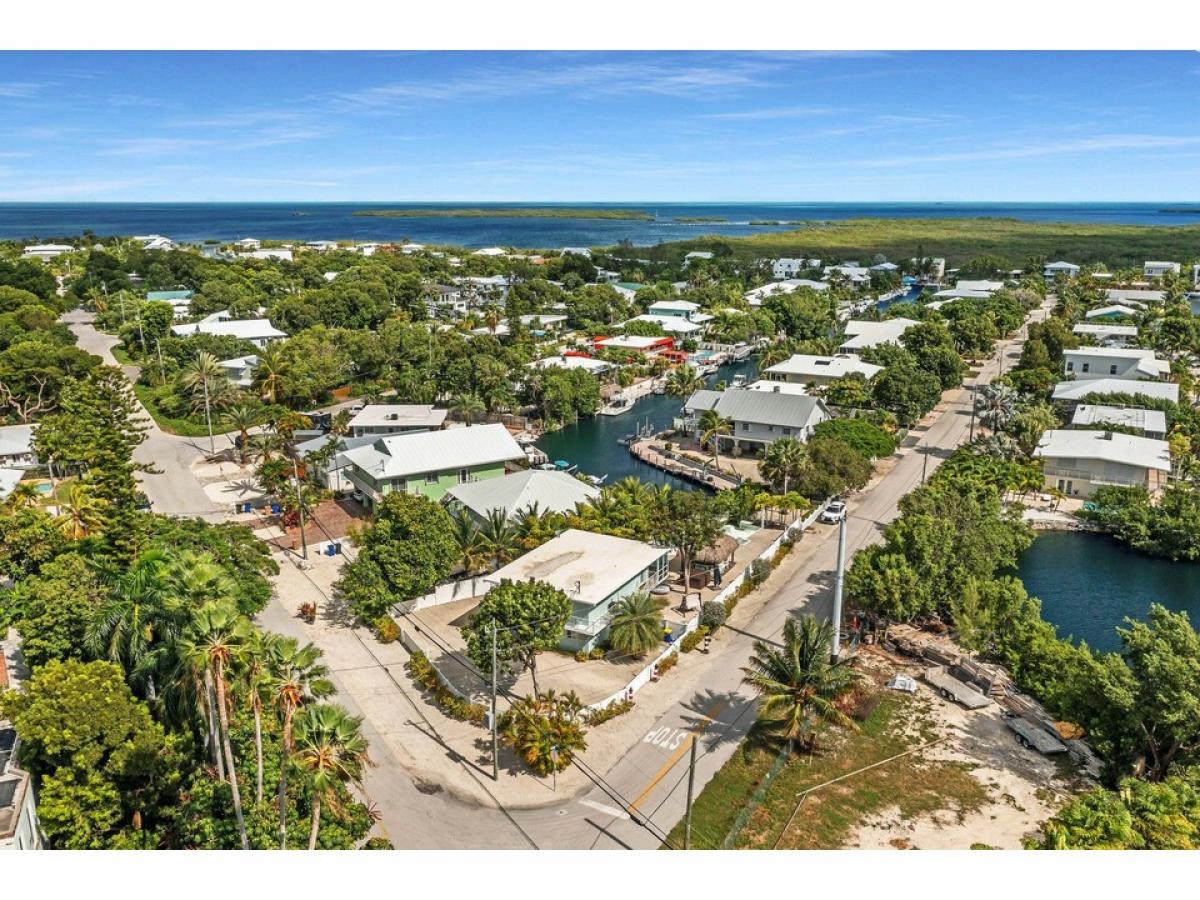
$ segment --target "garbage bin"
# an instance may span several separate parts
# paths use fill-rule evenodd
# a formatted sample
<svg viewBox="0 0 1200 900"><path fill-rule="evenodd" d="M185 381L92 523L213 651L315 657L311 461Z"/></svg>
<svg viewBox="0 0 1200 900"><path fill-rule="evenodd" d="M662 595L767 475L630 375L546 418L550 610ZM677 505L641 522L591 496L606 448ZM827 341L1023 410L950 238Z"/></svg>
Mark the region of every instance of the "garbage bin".
<svg viewBox="0 0 1200 900"><path fill-rule="evenodd" d="M278 503L271 503L271 510L272 514L277 515L281 513L281 505Z"/></svg>

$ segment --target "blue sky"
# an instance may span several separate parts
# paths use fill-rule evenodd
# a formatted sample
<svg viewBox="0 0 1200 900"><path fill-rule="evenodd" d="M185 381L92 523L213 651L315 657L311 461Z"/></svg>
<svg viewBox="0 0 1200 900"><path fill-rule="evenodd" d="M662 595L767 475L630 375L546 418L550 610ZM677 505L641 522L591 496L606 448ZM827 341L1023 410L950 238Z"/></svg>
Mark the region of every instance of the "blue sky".
<svg viewBox="0 0 1200 900"><path fill-rule="evenodd" d="M0 65L0 201L252 201L291 200L600 201L902 201L906 200L1193 201L1200 199L1199 54L1171 53L833 53L230 52L226 53L4 52Z"/></svg>

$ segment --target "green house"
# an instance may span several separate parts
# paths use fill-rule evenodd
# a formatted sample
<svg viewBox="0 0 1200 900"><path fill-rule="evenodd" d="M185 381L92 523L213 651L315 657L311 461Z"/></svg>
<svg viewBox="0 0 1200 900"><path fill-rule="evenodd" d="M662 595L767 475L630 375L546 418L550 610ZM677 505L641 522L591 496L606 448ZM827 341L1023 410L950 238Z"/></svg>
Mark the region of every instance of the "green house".
<svg viewBox="0 0 1200 900"><path fill-rule="evenodd" d="M506 463L526 460L525 453L502 424L491 424L428 432L406 433L382 437L370 444L347 450L344 455L348 465L343 474L369 507L391 492L400 491L423 495L438 502L455 485L504 476Z"/></svg>

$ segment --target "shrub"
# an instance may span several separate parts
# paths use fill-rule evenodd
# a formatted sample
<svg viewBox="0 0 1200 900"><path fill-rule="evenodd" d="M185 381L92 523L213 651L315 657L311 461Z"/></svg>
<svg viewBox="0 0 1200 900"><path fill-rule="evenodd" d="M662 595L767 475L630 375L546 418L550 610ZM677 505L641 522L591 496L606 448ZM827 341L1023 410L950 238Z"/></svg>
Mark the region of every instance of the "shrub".
<svg viewBox="0 0 1200 900"><path fill-rule="evenodd" d="M579 663L582 663L588 661L590 657L588 651L580 650L574 653L574 660Z"/></svg>
<svg viewBox="0 0 1200 900"><path fill-rule="evenodd" d="M754 559L747 568L745 574L745 580L744 584L748 584L753 587L759 585L769 576L771 569L771 564L762 559Z"/></svg>
<svg viewBox="0 0 1200 900"><path fill-rule="evenodd" d="M695 649L709 632L707 627L702 626L687 634L681 641L679 645L681 652L688 653ZM724 605L718 604L722 610L724 613Z"/></svg>
<svg viewBox="0 0 1200 900"><path fill-rule="evenodd" d="M725 624L727 614L723 603L712 601L707 601L702 604L700 615L700 626L711 631Z"/></svg>
<svg viewBox="0 0 1200 900"><path fill-rule="evenodd" d="M482 705L470 702L459 697L447 688L433 665L424 654L419 652L413 652L405 666L406 670L415 681L431 694L435 704L443 713L452 718L481 726L486 722L487 711Z"/></svg>
<svg viewBox="0 0 1200 900"><path fill-rule="evenodd" d="M376 620L372 628L376 638L380 642L385 644L395 642L400 637L400 627L391 617L383 616Z"/></svg>
<svg viewBox="0 0 1200 900"><path fill-rule="evenodd" d="M678 653L671 653L657 663L656 670L659 676L663 675L677 664L679 655Z"/></svg>
<svg viewBox="0 0 1200 900"><path fill-rule="evenodd" d="M596 646L588 653L587 658L591 660L600 660L604 659L607 651L604 647Z"/></svg>
<svg viewBox="0 0 1200 900"><path fill-rule="evenodd" d="M587 724L592 727L596 726L626 713L634 707L634 701L628 697L613 701L601 709L588 712L585 717Z"/></svg>
<svg viewBox="0 0 1200 900"><path fill-rule="evenodd" d="M391 841L382 837L374 837L367 840L361 849L368 850L394 850L395 848Z"/></svg>

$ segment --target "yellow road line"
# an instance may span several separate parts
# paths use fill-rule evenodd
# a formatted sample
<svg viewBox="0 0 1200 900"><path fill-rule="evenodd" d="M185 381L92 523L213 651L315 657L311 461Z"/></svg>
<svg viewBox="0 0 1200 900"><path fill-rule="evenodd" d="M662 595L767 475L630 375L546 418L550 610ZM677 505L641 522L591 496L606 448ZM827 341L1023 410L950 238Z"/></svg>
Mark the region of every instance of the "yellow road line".
<svg viewBox="0 0 1200 900"><path fill-rule="evenodd" d="M643 791L626 809L631 813L635 812L639 806L648 796L666 775L690 748L690 741L677 748L669 759L651 780ZM723 709L727 701L720 698L704 715L706 721L690 729L694 740L708 728Z"/></svg>

